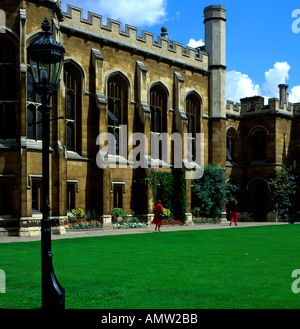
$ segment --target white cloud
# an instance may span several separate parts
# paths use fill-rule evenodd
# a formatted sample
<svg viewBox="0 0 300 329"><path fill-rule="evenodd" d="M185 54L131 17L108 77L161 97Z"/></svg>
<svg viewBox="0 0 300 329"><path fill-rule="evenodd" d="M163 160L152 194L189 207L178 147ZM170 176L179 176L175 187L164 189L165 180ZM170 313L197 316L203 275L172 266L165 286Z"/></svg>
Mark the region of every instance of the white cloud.
<svg viewBox="0 0 300 329"><path fill-rule="evenodd" d="M235 102L239 102L241 98L253 96L262 94L259 85L254 83L251 78L247 75L236 71L228 71L226 77L226 97L227 99Z"/></svg>
<svg viewBox="0 0 300 329"><path fill-rule="evenodd" d="M85 1L85 5L90 4L93 8L97 7L97 12L102 15L116 20L119 20L123 23L132 25L137 26L152 26L159 23L163 23L166 19L167 13L166 9L167 5L167 0L108 0L110 1L104 0L89 0Z"/></svg>
<svg viewBox="0 0 300 329"><path fill-rule="evenodd" d="M277 97L278 97L279 90L278 89L278 85L283 83L285 84L289 78L289 74L290 66L287 62L276 62L273 67L273 68L266 72L265 73L265 81L262 86L262 89L265 95L270 98Z"/></svg>
<svg viewBox="0 0 300 329"><path fill-rule="evenodd" d="M300 101L300 86L296 86L292 88L291 91L289 98L289 101L293 103L299 103Z"/></svg>
<svg viewBox="0 0 300 329"><path fill-rule="evenodd" d="M193 39L190 39L188 44L187 46L194 48L196 48L204 45L203 39L201 39L197 41L196 40L192 38Z"/></svg>
<svg viewBox="0 0 300 329"><path fill-rule="evenodd" d="M265 97L265 103L268 98L279 98L279 91L278 84L286 84L289 78L289 72L291 68L287 62L276 62L273 67L265 73L265 79L262 85L256 84L253 81L248 75L240 73L241 72L231 71L227 72L226 91L226 98L235 102L239 102L241 98L254 96L256 95ZM289 101L293 103L300 102L300 86L296 86L291 89Z"/></svg>

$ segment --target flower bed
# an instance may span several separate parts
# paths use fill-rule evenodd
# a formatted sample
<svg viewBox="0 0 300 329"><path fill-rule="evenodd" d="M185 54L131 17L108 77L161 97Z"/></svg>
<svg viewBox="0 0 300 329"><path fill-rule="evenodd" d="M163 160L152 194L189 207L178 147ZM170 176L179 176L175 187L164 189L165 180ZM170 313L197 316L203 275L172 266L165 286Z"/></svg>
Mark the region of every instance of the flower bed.
<svg viewBox="0 0 300 329"><path fill-rule="evenodd" d="M135 218L129 221L121 220L119 223L115 221L113 221L113 228L118 229L123 229L140 228L147 228L148 226L148 224L144 222L140 222L137 218Z"/></svg>
<svg viewBox="0 0 300 329"><path fill-rule="evenodd" d="M99 229L103 228L103 224L101 220L98 219L100 216L96 214L96 212L92 210L92 211L89 210L85 213L83 209L79 208L78 210L74 209L73 208L72 213L73 215L68 217L68 225L71 230L86 230Z"/></svg>
<svg viewBox="0 0 300 329"><path fill-rule="evenodd" d="M68 224L69 228L73 230L80 229L99 229L103 228L103 223L99 221L95 220L90 221L86 221L82 220L83 221L69 221Z"/></svg>
<svg viewBox="0 0 300 329"><path fill-rule="evenodd" d="M192 219L195 224L214 224L222 222L220 218L210 218L200 217L196 217Z"/></svg>
<svg viewBox="0 0 300 329"><path fill-rule="evenodd" d="M164 226L168 226L172 225L170 226L179 225L183 225L183 223L181 221L177 220L177 221L173 219L168 218L164 218L163 220L163 224Z"/></svg>

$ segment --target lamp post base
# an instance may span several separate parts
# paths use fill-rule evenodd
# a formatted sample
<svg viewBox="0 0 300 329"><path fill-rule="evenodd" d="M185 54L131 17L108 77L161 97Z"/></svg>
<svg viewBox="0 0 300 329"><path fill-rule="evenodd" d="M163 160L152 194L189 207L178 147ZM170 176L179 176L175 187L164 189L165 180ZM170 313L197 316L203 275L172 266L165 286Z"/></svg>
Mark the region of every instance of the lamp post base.
<svg viewBox="0 0 300 329"><path fill-rule="evenodd" d="M53 256L50 250L49 246L51 239L51 228L42 228L42 309L65 309L65 291L63 287L59 283L55 275L53 267L53 262L52 260Z"/></svg>
<svg viewBox="0 0 300 329"><path fill-rule="evenodd" d="M65 309L65 291L63 287L59 283L55 275L52 264L52 254L48 253L47 257L47 261L49 264L50 268L48 268L46 273L44 273L43 281L42 286L42 308L45 309L57 309L55 310Z"/></svg>

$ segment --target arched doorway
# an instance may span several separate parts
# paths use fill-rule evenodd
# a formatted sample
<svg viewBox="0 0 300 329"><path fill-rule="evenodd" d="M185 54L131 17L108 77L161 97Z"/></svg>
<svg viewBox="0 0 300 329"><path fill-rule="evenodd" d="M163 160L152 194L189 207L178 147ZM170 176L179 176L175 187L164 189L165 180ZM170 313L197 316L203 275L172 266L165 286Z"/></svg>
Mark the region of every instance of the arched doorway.
<svg viewBox="0 0 300 329"><path fill-rule="evenodd" d="M266 180L261 178L259 178L252 180L248 185L248 205L249 209L248 211L253 220L262 222L267 220L268 206L269 192L269 188L268 184Z"/></svg>

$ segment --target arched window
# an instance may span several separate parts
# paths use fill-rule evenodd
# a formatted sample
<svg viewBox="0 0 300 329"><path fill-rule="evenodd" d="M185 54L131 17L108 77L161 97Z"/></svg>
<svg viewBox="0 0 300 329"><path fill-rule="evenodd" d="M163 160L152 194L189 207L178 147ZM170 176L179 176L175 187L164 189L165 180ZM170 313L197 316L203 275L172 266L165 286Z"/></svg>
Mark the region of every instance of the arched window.
<svg viewBox="0 0 300 329"><path fill-rule="evenodd" d="M151 154L153 158L157 158L161 160L163 159L162 150L162 141L159 136L163 133L167 133L167 113L168 95L166 89L160 84L156 84L151 88L150 93L150 100L151 122L151 132L154 136L151 137L154 138L155 142L152 147L153 147Z"/></svg>
<svg viewBox="0 0 300 329"><path fill-rule="evenodd" d="M236 147L237 133L235 129L231 128L229 128L226 134L226 155L227 159L225 160L232 162L236 161L235 156L236 151Z"/></svg>
<svg viewBox="0 0 300 329"><path fill-rule="evenodd" d="M39 108L42 102L40 95L36 94L34 86L34 81L32 72L30 68L28 68L27 73L27 138L35 140L42 140L42 113Z"/></svg>
<svg viewBox="0 0 300 329"><path fill-rule="evenodd" d="M151 131L155 133L160 133L167 132L167 100L168 98L166 90L160 85L158 84L151 88L150 95L150 99L151 121Z"/></svg>
<svg viewBox="0 0 300 329"><path fill-rule="evenodd" d="M261 129L258 129L253 132L251 136L252 148L252 160L253 162L266 161L266 153L267 139L267 135L265 130Z"/></svg>
<svg viewBox="0 0 300 329"><path fill-rule="evenodd" d="M72 151L81 154L81 134L82 100L82 78L80 70L72 63L68 62L69 63L65 63L64 70L64 79L66 94L66 143L67 151Z"/></svg>
<svg viewBox="0 0 300 329"><path fill-rule="evenodd" d="M4 34L0 34L0 139L12 139L16 138L16 101L17 97L16 93L17 87L17 49L13 42L4 36Z"/></svg>
<svg viewBox="0 0 300 329"><path fill-rule="evenodd" d="M114 136L115 142L115 150L109 150L114 155L120 155L120 125L127 125L128 107L128 84L125 78L119 74L116 74L108 79L108 133Z"/></svg>
<svg viewBox="0 0 300 329"><path fill-rule="evenodd" d="M189 135L188 140L188 160L191 161L195 161L196 157L196 137L197 133L200 133L201 129L200 129L201 107L201 100L199 96L195 93L191 93L187 96L186 101L186 113L188 120L188 131Z"/></svg>

